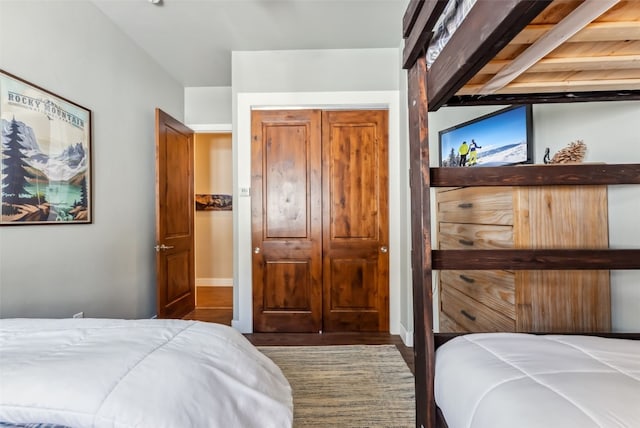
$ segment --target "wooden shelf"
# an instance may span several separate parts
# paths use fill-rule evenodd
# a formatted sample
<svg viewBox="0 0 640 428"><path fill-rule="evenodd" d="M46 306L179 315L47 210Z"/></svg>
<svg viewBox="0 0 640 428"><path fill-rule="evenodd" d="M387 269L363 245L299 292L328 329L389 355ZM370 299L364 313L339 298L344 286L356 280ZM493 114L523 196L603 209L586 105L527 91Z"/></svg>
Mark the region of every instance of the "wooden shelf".
<svg viewBox="0 0 640 428"><path fill-rule="evenodd" d="M437 270L577 270L592 270L603 269L607 270L626 269L640 269L640 249L601 249L593 250L571 249L510 249L506 250L432 250L432 269Z"/></svg>
<svg viewBox="0 0 640 428"><path fill-rule="evenodd" d="M640 184L640 164L560 164L558 165L524 165L493 167L469 167L461 168L451 167L430 169L431 187L456 187L471 186L528 186L551 185L605 185L628 184Z"/></svg>

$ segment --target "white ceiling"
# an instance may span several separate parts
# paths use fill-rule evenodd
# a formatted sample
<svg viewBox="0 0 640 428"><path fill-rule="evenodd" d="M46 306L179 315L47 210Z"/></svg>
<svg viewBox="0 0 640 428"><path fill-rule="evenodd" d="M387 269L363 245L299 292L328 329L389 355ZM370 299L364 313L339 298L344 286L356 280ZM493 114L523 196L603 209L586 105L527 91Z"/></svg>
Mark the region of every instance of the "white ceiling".
<svg viewBox="0 0 640 428"><path fill-rule="evenodd" d="M179 82L185 87L208 86L231 86L231 51L369 48L388 48L401 46L402 19L408 0L161 0L157 6L149 0L91 0L100 10Z"/></svg>

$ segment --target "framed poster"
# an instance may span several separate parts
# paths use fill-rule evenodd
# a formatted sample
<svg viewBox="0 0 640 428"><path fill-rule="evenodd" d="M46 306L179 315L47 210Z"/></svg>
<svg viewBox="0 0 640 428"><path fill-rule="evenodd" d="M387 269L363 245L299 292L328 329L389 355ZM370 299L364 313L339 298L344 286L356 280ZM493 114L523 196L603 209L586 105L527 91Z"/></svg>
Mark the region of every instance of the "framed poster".
<svg viewBox="0 0 640 428"><path fill-rule="evenodd" d="M4 71L0 69L1 173L1 210L0 225L82 224L92 222L91 123L91 111L79 105Z"/></svg>

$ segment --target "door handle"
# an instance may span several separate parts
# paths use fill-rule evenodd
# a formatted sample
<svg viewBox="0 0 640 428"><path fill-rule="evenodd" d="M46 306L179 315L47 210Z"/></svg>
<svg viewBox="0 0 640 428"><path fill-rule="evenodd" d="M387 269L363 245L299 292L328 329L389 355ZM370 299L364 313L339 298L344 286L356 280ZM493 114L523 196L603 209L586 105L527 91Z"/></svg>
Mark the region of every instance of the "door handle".
<svg viewBox="0 0 640 428"><path fill-rule="evenodd" d="M386 253L388 252L388 248L386 246L382 246L381 245L380 250L382 253Z"/></svg>
<svg viewBox="0 0 640 428"><path fill-rule="evenodd" d="M255 247L253 251L255 254L259 254L261 250L260 251L260 247Z"/></svg>
<svg viewBox="0 0 640 428"><path fill-rule="evenodd" d="M157 245L153 248L157 251L155 252L163 251L165 250L174 248L174 246L167 246L163 244L159 245Z"/></svg>

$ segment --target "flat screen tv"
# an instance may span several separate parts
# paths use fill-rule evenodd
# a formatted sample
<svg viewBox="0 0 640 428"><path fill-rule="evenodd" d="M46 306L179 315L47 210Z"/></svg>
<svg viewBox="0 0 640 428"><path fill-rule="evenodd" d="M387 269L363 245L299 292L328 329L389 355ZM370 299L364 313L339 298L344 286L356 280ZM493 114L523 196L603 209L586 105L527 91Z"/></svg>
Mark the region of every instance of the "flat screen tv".
<svg viewBox="0 0 640 428"><path fill-rule="evenodd" d="M445 167L480 166L496 166L526 163L532 163L532 105L520 105L508 107L457 125L439 132L440 166Z"/></svg>

